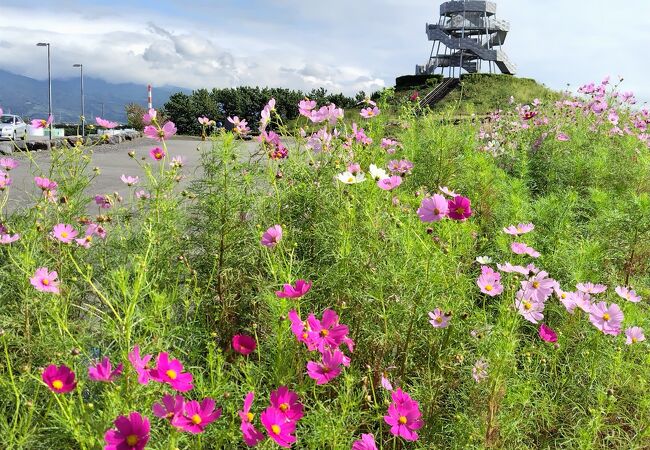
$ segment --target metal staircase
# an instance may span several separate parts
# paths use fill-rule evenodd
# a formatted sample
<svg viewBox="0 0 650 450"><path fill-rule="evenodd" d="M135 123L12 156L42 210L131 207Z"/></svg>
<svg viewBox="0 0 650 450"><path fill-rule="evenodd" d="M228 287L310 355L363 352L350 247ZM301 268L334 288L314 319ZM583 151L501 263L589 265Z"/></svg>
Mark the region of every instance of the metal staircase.
<svg viewBox="0 0 650 450"><path fill-rule="evenodd" d="M435 87L425 96L421 99L419 103L420 107L430 106L430 107L434 105L440 101L450 93L454 89L458 86L459 82L459 78L445 78L442 82Z"/></svg>

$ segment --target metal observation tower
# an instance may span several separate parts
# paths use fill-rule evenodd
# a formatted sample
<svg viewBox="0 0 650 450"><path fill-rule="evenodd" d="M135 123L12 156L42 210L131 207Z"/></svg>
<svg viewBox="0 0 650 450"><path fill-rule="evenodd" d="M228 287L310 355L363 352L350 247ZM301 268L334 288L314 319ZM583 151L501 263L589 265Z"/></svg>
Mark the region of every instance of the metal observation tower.
<svg viewBox="0 0 650 450"><path fill-rule="evenodd" d="M440 17L437 24L426 24L426 31L429 41L433 41L432 49L428 62L424 65L416 65L416 75L435 74L438 69L443 76L448 69L447 77L460 77L461 68L470 73L475 73L487 70L491 73L495 73L497 68L503 74L515 74L515 67L500 48L503 45L510 27L509 22L496 18L496 3L491 1L464 1L448 1L441 4L440 9Z"/></svg>

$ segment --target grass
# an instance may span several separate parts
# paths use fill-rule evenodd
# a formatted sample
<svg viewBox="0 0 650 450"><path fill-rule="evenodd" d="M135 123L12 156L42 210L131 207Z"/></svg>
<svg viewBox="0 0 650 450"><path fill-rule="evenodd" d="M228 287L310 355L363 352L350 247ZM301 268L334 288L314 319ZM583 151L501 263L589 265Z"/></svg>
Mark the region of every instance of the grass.
<svg viewBox="0 0 650 450"><path fill-rule="evenodd" d="M253 424L266 433L258 419L272 391L283 385L296 392L306 414L298 421L294 448L349 449L362 433L372 433L380 449L485 448L641 449L650 447L650 397L646 375L650 361L646 341L626 346L623 330L631 326L648 327L650 204L650 160L647 146L637 135L612 136L610 123L580 109L554 106L555 95L532 83L492 77L483 79L493 93L480 92L478 77L467 77L460 110L452 96L439 112L422 113L414 104L396 101L388 90L380 102L381 116L361 122L374 143L367 145L335 139L327 151L311 153L300 136L291 141L288 159L270 161L264 153L242 158L239 141L229 132L212 137L212 148L203 154L200 174L188 190L179 193L175 180L185 169L170 166L174 142L169 140L164 161L132 161L142 182L130 190L147 190L150 199L131 197L89 216L85 148L57 148L50 173L33 173L57 181L56 203L39 196L23 209L1 218L10 234L20 233L18 241L0 247L0 441L6 449L100 449L115 417L137 411L152 421L148 449L244 448L238 414L247 391L255 392ZM609 285L595 300L619 304L625 316L619 336L604 335L578 307L572 315L553 293L545 302L543 322L558 333L557 344L541 341L537 325L521 316L513 305L524 276L502 273L503 293L493 298L480 292L478 256L490 256L494 263L536 264L569 292L586 280ZM168 352L193 375L193 389L183 394L189 401L211 397L222 410L221 417L197 435L177 430L152 414L152 405L174 389L161 382L140 385L127 356L136 344L144 355ZM334 309L355 343L354 351L340 347L351 360L336 378L320 386L307 374L306 363L322 358L294 337L287 316L294 308L302 319ZM381 385L382 375L418 401L424 423L415 442L393 436L384 419L392 396ZM473 215L467 220L423 223L416 213L426 195L438 193L438 186L448 186L471 200ZM348 186L334 180L353 161L367 173L371 163L385 168L390 159L409 159L415 166L394 191L382 190L371 180ZM60 242L49 235L56 223L72 224L82 235L89 220L106 228L106 239L95 236L89 249ZM73 368L79 383L71 393L54 394L41 379L41 371L51 363ZM534 222L535 230L517 238L542 253L538 259L511 253L512 239L501 228L522 222ZM89 380L88 367L106 355L125 372L109 384ZM39 266L58 271L59 295L37 291L29 280ZM520 99L542 98L536 117L525 122L507 102L510 94ZM274 292L299 278L314 282L310 291L299 299L279 299ZM450 116L503 108L499 121L451 123ZM236 333L254 337L258 346L248 357L234 352L231 341ZM273 249L260 245L261 234L276 223L282 226L283 238ZM439 329L430 326L428 313L437 307L451 314L450 327ZM613 292L616 285L630 285L644 298L639 304L623 300ZM625 125L639 115L609 98ZM477 383L471 373L478 359L487 362L487 378ZM402 144L391 156L379 145L383 137L395 138ZM278 446L267 438L258 447L269 450ZM559 131L571 137L568 142L556 139ZM350 132L346 122L339 125L342 136Z"/></svg>

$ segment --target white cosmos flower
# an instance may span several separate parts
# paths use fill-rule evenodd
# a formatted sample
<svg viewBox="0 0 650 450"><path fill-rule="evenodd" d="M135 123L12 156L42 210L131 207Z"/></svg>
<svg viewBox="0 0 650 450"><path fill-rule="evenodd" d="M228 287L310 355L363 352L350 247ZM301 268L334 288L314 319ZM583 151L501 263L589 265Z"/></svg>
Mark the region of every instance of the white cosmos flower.
<svg viewBox="0 0 650 450"><path fill-rule="evenodd" d="M476 258L476 262L477 262L482 265L486 265L491 263L493 259L488 256L480 256Z"/></svg>
<svg viewBox="0 0 650 450"><path fill-rule="evenodd" d="M372 178L376 181L378 181L389 177L387 173L384 169L378 168L375 164L371 164L369 167L369 171Z"/></svg>
<svg viewBox="0 0 650 450"><path fill-rule="evenodd" d="M365 175L362 171L355 176L350 172L348 170L337 175L337 179L341 182L345 184L356 184L365 181Z"/></svg>

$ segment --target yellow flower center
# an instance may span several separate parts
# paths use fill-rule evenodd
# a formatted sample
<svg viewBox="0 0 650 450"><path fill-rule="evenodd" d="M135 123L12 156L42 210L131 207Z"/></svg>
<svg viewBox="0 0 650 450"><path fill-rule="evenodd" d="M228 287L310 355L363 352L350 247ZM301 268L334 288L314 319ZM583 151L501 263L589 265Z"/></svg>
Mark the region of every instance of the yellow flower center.
<svg viewBox="0 0 650 450"><path fill-rule="evenodd" d="M46 278L45 277L42 281L42 284L46 286L48 286L50 284L50 280Z"/></svg>
<svg viewBox="0 0 650 450"><path fill-rule="evenodd" d="M177 377L177 372L174 370L170 369L166 371L166 374L170 379L175 380Z"/></svg>
<svg viewBox="0 0 650 450"><path fill-rule="evenodd" d="M85 237L85 241L87 242L91 242L92 240L92 235L88 235Z"/></svg>
<svg viewBox="0 0 650 450"><path fill-rule="evenodd" d="M63 387L63 383L62 381L57 379L52 382L52 386L57 390L61 390Z"/></svg>
<svg viewBox="0 0 650 450"><path fill-rule="evenodd" d="M522 228L518 226L517 225L516 229L518 232L522 232Z"/></svg>
<svg viewBox="0 0 650 450"><path fill-rule="evenodd" d="M355 178L353 177L349 177L347 180L348 183L353 183L355 180Z"/></svg>
<svg viewBox="0 0 650 450"><path fill-rule="evenodd" d="M465 210L463 209L465 208L459 207L455 209L456 213L460 215L464 214Z"/></svg>
<svg viewBox="0 0 650 450"><path fill-rule="evenodd" d="M632 337L631 340L632 343L636 343L638 339L636 337Z"/></svg>
<svg viewBox="0 0 650 450"><path fill-rule="evenodd" d="M191 421L195 424L197 425L201 423L202 421L202 420L200 416L201 415L195 414L191 417Z"/></svg>
<svg viewBox="0 0 650 450"><path fill-rule="evenodd" d="M537 289L538 287L539 289L540 283L538 281L534 281L532 284L533 288Z"/></svg>
<svg viewBox="0 0 650 450"><path fill-rule="evenodd" d="M407 422L407 418L404 416L400 416L398 420L399 423L403 425L405 425Z"/></svg>
<svg viewBox="0 0 650 450"><path fill-rule="evenodd" d="M532 303L531 303L527 301L526 300L523 304L525 310L530 310L532 307Z"/></svg>
<svg viewBox="0 0 650 450"><path fill-rule="evenodd" d="M68 237L68 233L64 231L61 233L61 237L63 238L67 238Z"/></svg>
<svg viewBox="0 0 650 450"><path fill-rule="evenodd" d="M308 335L306 332L302 334L302 338L305 339L307 339Z"/></svg>
<svg viewBox="0 0 650 450"><path fill-rule="evenodd" d="M602 317L604 321L609 321L611 318L610 314L606 313L602 315L604 316Z"/></svg>
<svg viewBox="0 0 650 450"><path fill-rule="evenodd" d="M289 408L289 407L288 403L283 403L279 405L279 409L283 412L286 412Z"/></svg>
<svg viewBox="0 0 650 450"><path fill-rule="evenodd" d="M160 130L158 131L158 135L160 138L164 138L165 134L166 133L162 130Z"/></svg>
<svg viewBox="0 0 650 450"><path fill-rule="evenodd" d="M440 324L440 323L444 322L443 321L442 317L438 316L435 320L436 322Z"/></svg>
<svg viewBox="0 0 650 450"><path fill-rule="evenodd" d="M139 439L137 435L132 434L127 436L126 441L127 445L132 446L132 447L138 444Z"/></svg>
<svg viewBox="0 0 650 450"><path fill-rule="evenodd" d="M561 295L562 300L563 299L566 299L567 297L566 293L563 292Z"/></svg>
<svg viewBox="0 0 650 450"><path fill-rule="evenodd" d="M493 286L489 284L488 283L485 287L485 290L488 291L488 292L493 290Z"/></svg>
<svg viewBox="0 0 650 450"><path fill-rule="evenodd" d="M245 415L247 416L247 420L250 422L252 422L253 418L254 418L254 414L249 412Z"/></svg>
<svg viewBox="0 0 650 450"><path fill-rule="evenodd" d="M280 434L281 430L279 426L276 424L275 424L271 426L271 428L272 432L277 435Z"/></svg>
<svg viewBox="0 0 650 450"><path fill-rule="evenodd" d="M329 331L327 329L323 329L320 331L320 335L323 337L327 337L329 335Z"/></svg>
<svg viewBox="0 0 650 450"><path fill-rule="evenodd" d="M45 127L47 124L46 120L41 120L41 123L42 127Z"/></svg>

